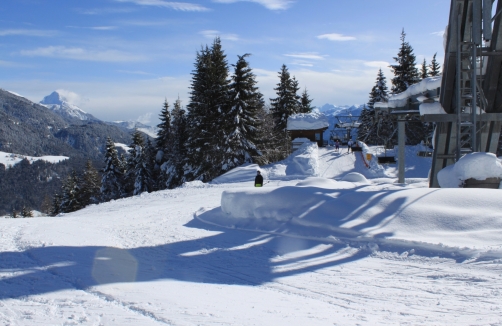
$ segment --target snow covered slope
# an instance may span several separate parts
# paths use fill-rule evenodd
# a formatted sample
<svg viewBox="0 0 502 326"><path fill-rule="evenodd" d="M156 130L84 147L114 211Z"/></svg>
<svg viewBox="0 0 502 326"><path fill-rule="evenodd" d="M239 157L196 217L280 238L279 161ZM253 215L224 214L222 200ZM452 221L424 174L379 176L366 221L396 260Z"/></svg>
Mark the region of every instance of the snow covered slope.
<svg viewBox="0 0 502 326"><path fill-rule="evenodd" d="M257 166L244 166L229 172L218 184L188 183L182 187L91 206L77 212L61 216L27 219L0 219L0 324L18 325L281 325L502 325L502 238L500 190L474 189L428 189L424 175L412 178L407 185L397 184L390 168L375 176L364 164L360 154L337 153L331 148L315 150L307 147L284 162L260 168L267 173L268 183L261 189L252 188ZM297 171L309 171L317 165L317 173L300 176ZM368 182L351 182L342 180L364 181L364 177L354 178L355 173L365 174ZM426 162L416 171L428 171Z"/></svg>
<svg viewBox="0 0 502 326"><path fill-rule="evenodd" d="M62 156L49 156L35 157L16 154L1 152L0 150L0 164L2 164L7 168L8 168L20 162L24 159L26 159L31 162L39 160L43 160L52 163L57 163L64 160L68 159L68 157Z"/></svg>

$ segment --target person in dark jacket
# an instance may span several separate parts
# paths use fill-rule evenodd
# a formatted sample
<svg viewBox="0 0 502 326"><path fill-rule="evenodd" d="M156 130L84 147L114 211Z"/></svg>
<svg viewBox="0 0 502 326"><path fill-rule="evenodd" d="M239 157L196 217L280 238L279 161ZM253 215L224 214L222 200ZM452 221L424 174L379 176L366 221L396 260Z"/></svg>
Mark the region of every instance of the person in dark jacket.
<svg viewBox="0 0 502 326"><path fill-rule="evenodd" d="M263 185L263 178L260 172L261 171L257 171L257 174L255 178L255 187L262 187Z"/></svg>

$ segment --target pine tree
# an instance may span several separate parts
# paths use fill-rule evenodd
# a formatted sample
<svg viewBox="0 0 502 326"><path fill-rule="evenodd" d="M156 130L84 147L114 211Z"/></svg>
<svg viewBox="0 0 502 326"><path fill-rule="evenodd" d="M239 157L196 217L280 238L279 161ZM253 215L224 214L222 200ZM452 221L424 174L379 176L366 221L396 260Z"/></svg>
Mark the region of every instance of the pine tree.
<svg viewBox="0 0 502 326"><path fill-rule="evenodd" d="M160 169L160 166L166 162L167 158L166 156L168 151L170 150L171 138L171 114L169 110L169 105L166 98L160 116L161 123L157 125L158 131L156 141L156 146L155 169ZM163 183L159 182L159 189L165 189L165 185L160 185Z"/></svg>
<svg viewBox="0 0 502 326"><path fill-rule="evenodd" d="M313 99L310 99L309 94L308 96L307 88L305 88L302 94L300 102L299 113L311 113L314 108L315 107L311 106L311 101L312 103Z"/></svg>
<svg viewBox="0 0 502 326"><path fill-rule="evenodd" d="M126 191L129 196L134 196L146 191L148 192L152 191L152 178L151 171L149 168L147 160L147 155L145 141L140 131L135 129L133 133L130 148L128 151L126 179Z"/></svg>
<svg viewBox="0 0 502 326"><path fill-rule="evenodd" d="M57 193L55 193L53 197L52 206L51 210L50 215L55 216L61 213L60 206L61 208L61 195L60 195Z"/></svg>
<svg viewBox="0 0 502 326"><path fill-rule="evenodd" d="M437 53L435 53L432 60L430 65L429 66L429 71L430 69L429 76L434 77L441 75L441 68L439 64L436 60L436 57Z"/></svg>
<svg viewBox="0 0 502 326"><path fill-rule="evenodd" d="M420 76L422 80L428 77L429 77L428 67L426 63L426 59L424 58L423 62L421 67Z"/></svg>
<svg viewBox="0 0 502 326"><path fill-rule="evenodd" d="M418 71L416 67L416 58L413 53L413 49L408 42L405 41L405 37L406 35L403 28L401 35L401 46L397 56L393 59L398 63L395 65L391 65L390 67L393 72L395 77L392 80L392 89L391 87L392 94L400 93L404 91L410 86L416 83L420 80Z"/></svg>
<svg viewBox="0 0 502 326"><path fill-rule="evenodd" d="M388 100L388 91L386 83L386 79L381 69L380 68L377 77L376 82L370 93L370 97L368 103L368 108L371 110L375 109L374 108L374 103L381 102L387 102Z"/></svg>
<svg viewBox="0 0 502 326"><path fill-rule="evenodd" d="M82 194L82 190L80 186L81 182L75 170L73 170L68 176L63 184L62 189L62 193L60 207L60 212L66 213L76 211L84 207L83 203L81 202Z"/></svg>
<svg viewBox="0 0 502 326"><path fill-rule="evenodd" d="M287 126L287 121L290 116L299 112L299 103L300 97L296 94L299 89L297 80L291 77L286 65L283 64L278 75L280 80L275 89L277 97L270 100L271 104L271 112L272 110L276 130L285 133Z"/></svg>
<svg viewBox="0 0 502 326"><path fill-rule="evenodd" d="M21 216L24 218L29 218L34 216L33 213L33 211L25 206L23 206L21 212Z"/></svg>
<svg viewBox="0 0 502 326"><path fill-rule="evenodd" d="M119 159L117 151L115 145L109 136L106 142L105 165L102 176L100 193L101 192L102 200L107 201L124 197L125 196L125 192L124 185L125 187L124 172L125 170L121 159Z"/></svg>
<svg viewBox="0 0 502 326"><path fill-rule="evenodd" d="M225 159L224 154L225 148L224 144L228 135L224 133L229 129L227 125L227 116L229 109L228 91L229 89L228 66L225 55L222 49L220 39L216 37L210 50L207 46L198 52L194 70L192 74L190 101L188 105L188 119L189 137L187 141L187 157L183 181L200 180L204 182L210 181L221 173Z"/></svg>
<svg viewBox="0 0 502 326"><path fill-rule="evenodd" d="M181 105L181 100L178 98L174 104L172 112L171 145L167 160L161 167L161 174L165 180L163 186L171 189L181 185L184 171L183 169L184 159L186 156L186 150L185 143L187 139L187 118L184 110Z"/></svg>
<svg viewBox="0 0 502 326"><path fill-rule="evenodd" d="M101 182L99 174L92 164L91 160L88 160L86 163L81 180L81 184L82 196L80 201L84 207L88 205L93 204L99 203L100 192Z"/></svg>
<svg viewBox="0 0 502 326"><path fill-rule="evenodd" d="M246 59L250 54L246 54L242 56L238 56L238 61L234 66L235 68L229 92L230 109L227 115L228 119L228 129L226 132L228 135L226 142L225 161L222 167L222 173L242 164L253 162L253 158L261 155L256 146L258 139L258 130L260 124L257 115L264 105L263 97L256 86L255 76Z"/></svg>

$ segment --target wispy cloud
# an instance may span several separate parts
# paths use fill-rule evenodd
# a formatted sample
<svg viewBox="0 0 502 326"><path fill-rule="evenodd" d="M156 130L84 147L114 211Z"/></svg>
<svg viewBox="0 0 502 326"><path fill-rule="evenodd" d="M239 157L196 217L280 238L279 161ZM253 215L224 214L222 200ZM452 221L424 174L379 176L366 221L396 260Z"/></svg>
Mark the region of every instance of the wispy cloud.
<svg viewBox="0 0 502 326"><path fill-rule="evenodd" d="M57 31L49 30L40 30L20 29L7 29L3 30L0 30L0 36L11 36L9 35L26 36L47 37L49 37L57 35L58 33Z"/></svg>
<svg viewBox="0 0 502 326"><path fill-rule="evenodd" d="M444 29L443 31L439 31L431 33L433 35L440 36L438 37L443 37L443 36L445 32Z"/></svg>
<svg viewBox="0 0 502 326"><path fill-rule="evenodd" d="M266 8L270 10L285 10L289 8L294 1L290 0L213 0L213 2L220 3L231 3L240 2L244 1L257 3L264 6Z"/></svg>
<svg viewBox="0 0 502 326"><path fill-rule="evenodd" d="M340 34L336 33L332 33L330 34L325 34L317 36L318 39L327 39L331 41L345 41L356 40L356 38L352 36L347 36Z"/></svg>
<svg viewBox="0 0 502 326"><path fill-rule="evenodd" d="M196 4L181 2L171 2L163 0L114 0L117 2L129 3L133 3L138 5L163 7L175 10L182 11L209 11L210 9L206 7Z"/></svg>
<svg viewBox="0 0 502 326"><path fill-rule="evenodd" d="M198 33L201 34L205 36L206 38L213 39L216 37L220 37L220 39L225 40L236 41L240 40L239 39L238 35L234 34L223 34L216 30L205 30Z"/></svg>
<svg viewBox="0 0 502 326"><path fill-rule="evenodd" d="M369 67L380 68L387 67L391 64L385 61L367 61L369 62L364 62L364 65Z"/></svg>
<svg viewBox="0 0 502 326"><path fill-rule="evenodd" d="M50 47L39 48L32 50L24 50L19 53L24 56L39 57L60 58L76 60L110 62L122 62L141 61L146 59L140 56L122 52L115 50L89 50L81 48L60 46L48 46Z"/></svg>
<svg viewBox="0 0 502 326"><path fill-rule="evenodd" d="M91 15L116 14L125 13L129 13L135 11L135 9L131 8L95 8L93 9L78 9L76 10L82 14Z"/></svg>
<svg viewBox="0 0 502 326"><path fill-rule="evenodd" d="M142 71L134 71L122 70L118 70L118 72L127 74L140 75L153 75L153 74Z"/></svg>
<svg viewBox="0 0 502 326"><path fill-rule="evenodd" d="M312 53L302 53L284 54L284 56L286 56L301 59L320 60L324 60L326 56L325 55L321 55L315 52L310 52Z"/></svg>
<svg viewBox="0 0 502 326"><path fill-rule="evenodd" d="M72 26L67 26L67 28L83 29L100 30L113 30L117 29L117 26L94 26L90 27Z"/></svg>

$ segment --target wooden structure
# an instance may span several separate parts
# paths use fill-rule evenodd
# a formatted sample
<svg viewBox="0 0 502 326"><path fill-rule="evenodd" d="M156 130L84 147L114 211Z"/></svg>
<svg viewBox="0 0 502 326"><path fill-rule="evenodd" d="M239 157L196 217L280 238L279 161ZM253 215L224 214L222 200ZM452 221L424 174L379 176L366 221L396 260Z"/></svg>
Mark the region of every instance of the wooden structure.
<svg viewBox="0 0 502 326"><path fill-rule="evenodd" d="M319 147L323 147L324 145L324 141L323 137L324 131L328 129L328 127L323 128L311 130L287 130L290 135L291 140L293 141L297 138L306 138L313 142L317 142L317 143Z"/></svg>

